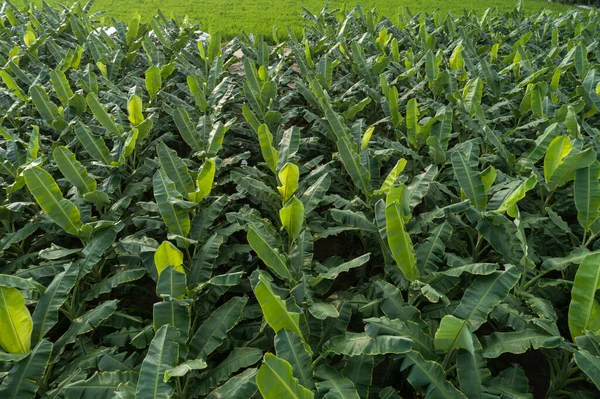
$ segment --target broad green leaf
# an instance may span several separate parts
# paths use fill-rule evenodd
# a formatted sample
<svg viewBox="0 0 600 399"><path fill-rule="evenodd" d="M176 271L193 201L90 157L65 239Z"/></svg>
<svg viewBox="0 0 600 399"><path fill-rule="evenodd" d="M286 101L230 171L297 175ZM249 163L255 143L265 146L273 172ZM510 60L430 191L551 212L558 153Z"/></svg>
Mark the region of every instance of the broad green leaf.
<svg viewBox="0 0 600 399"><path fill-rule="evenodd" d="M402 208L399 203L395 202L386 207L385 212L387 238L393 258L407 280L412 281L418 279L420 274L416 264L416 260L412 242L410 236L406 231L404 224L404 218Z"/></svg>
<svg viewBox="0 0 600 399"><path fill-rule="evenodd" d="M437 270L439 266L443 264L443 258L446 247L445 243L449 241L452 234L452 227L448 222L444 222L435 228L425 242L418 247L415 254L418 267L421 273L428 274Z"/></svg>
<svg viewBox="0 0 600 399"><path fill-rule="evenodd" d="M214 387L228 380L230 377L241 369L253 365L262 360L263 356L263 352L260 349L248 347L237 347L232 349L225 359L212 368L206 373L203 376L202 380L197 389L197 394L204 395L208 393ZM257 390L256 385L253 386L254 392Z"/></svg>
<svg viewBox="0 0 600 399"><path fill-rule="evenodd" d="M181 200L182 196L177 189L175 184L167 175L165 171L161 169L155 173L153 179L154 195L161 215L170 233L184 237L188 236L191 226L188 211L174 204L172 200Z"/></svg>
<svg viewBox="0 0 600 399"><path fill-rule="evenodd" d="M520 277L520 273L516 267L512 266L504 271L497 271L491 274L477 277L465 292L459 304L454 312L454 316L468 322L471 331L477 330L481 325L487 321L488 314L507 296Z"/></svg>
<svg viewBox="0 0 600 399"><path fill-rule="evenodd" d="M36 345L27 357L14 364L0 386L0 397L8 399L19 399L34 398L39 388L37 381L42 381L52 350L53 346L50 341L44 339Z"/></svg>
<svg viewBox="0 0 600 399"><path fill-rule="evenodd" d="M426 389L425 396L433 398L463 399L466 397L453 386L450 382L446 380L446 375L440 364L436 362L425 360L418 352L412 351L406 354L406 357L401 366L401 370L405 370L409 367L411 367L407 378L411 385L417 389Z"/></svg>
<svg viewBox="0 0 600 399"><path fill-rule="evenodd" d="M166 175L173 181L179 193L187 198L188 193L194 192L194 184L186 166L182 159L177 156L177 152L169 148L164 142L160 142L157 146L157 153L159 162Z"/></svg>
<svg viewBox="0 0 600 399"><path fill-rule="evenodd" d="M102 322L108 318L116 311L118 300L109 300L102 303L75 319L73 319L68 329L54 344L53 353L52 357L55 358L64 350L65 346L75 341L78 336L89 332L99 327Z"/></svg>
<svg viewBox="0 0 600 399"><path fill-rule="evenodd" d="M74 94L71 88L68 80L64 72L59 69L56 69L50 72L50 76L53 87L62 105L66 107L68 105L69 101Z"/></svg>
<svg viewBox="0 0 600 399"><path fill-rule="evenodd" d="M33 322L32 339L32 343L38 343L58 321L58 311L67 299L70 291L75 285L77 281L78 273L77 267L70 263L65 270L55 276L38 302L34 310L32 317Z"/></svg>
<svg viewBox="0 0 600 399"><path fill-rule="evenodd" d="M185 109L181 108L177 108L173 113L173 119L177 128L181 135L184 141L195 151L200 151L204 148L204 144L200 135L194 128L192 124L189 116Z"/></svg>
<svg viewBox="0 0 600 399"><path fill-rule="evenodd" d="M91 287L89 291L87 291L86 300L90 300L98 298L101 295L109 292L120 285L134 281L135 281L143 277L146 273L146 268L138 268L136 269L130 269L118 272L118 273L110 277L106 278L99 283Z"/></svg>
<svg viewBox="0 0 600 399"><path fill-rule="evenodd" d="M580 224L585 231L589 231L591 227L600 215L600 164L594 161L589 167L579 169L575 172L574 195L575 206L578 212L577 216Z"/></svg>
<svg viewBox="0 0 600 399"><path fill-rule="evenodd" d="M472 117L477 111L477 109L480 105L482 100L483 86L483 81L478 76L477 78L469 80L463 90L462 95L463 100L466 108Z"/></svg>
<svg viewBox="0 0 600 399"><path fill-rule="evenodd" d="M569 330L573 339L581 335L587 330L596 331L600 331L600 304L596 301L595 294L600 285L600 254L590 254L584 258L583 262L580 264L574 279L571 294L571 300L569 308L568 317Z"/></svg>
<svg viewBox="0 0 600 399"><path fill-rule="evenodd" d="M154 331L158 331L162 326L167 325L174 327L177 331L178 335L175 339L179 346L179 352L178 356L185 358L187 354L187 349L186 344L190 334L191 322L191 311L189 303L183 301L178 299L174 299L170 294L176 294L175 290L165 287L170 285L170 281L164 282L164 277L174 276L185 277L182 273L176 272L172 268L168 268L161 276L159 282L163 285L160 291L157 290L159 295L167 295L163 302L158 302L153 305L153 327ZM179 286L185 288L185 279Z"/></svg>
<svg viewBox="0 0 600 399"><path fill-rule="evenodd" d="M31 98L33 103L37 109L39 113L46 122L51 123L56 119L60 117L60 112L58 108L55 104L50 101L48 96L44 89L41 86L38 85L31 87L30 92Z"/></svg>
<svg viewBox="0 0 600 399"><path fill-rule="evenodd" d="M78 235L80 230L83 226L81 219L79 210L75 204L64 198L57 184L50 174L37 165L26 169L23 173L27 185L30 191L42 209L51 219L68 233L74 235Z"/></svg>
<svg viewBox="0 0 600 399"><path fill-rule="evenodd" d="M352 383L361 397L368 397L373 381L373 372L375 364L374 357L364 355L362 356L356 356L348 358L347 359L343 367L342 372L346 378L353 382Z"/></svg>
<svg viewBox="0 0 600 399"><path fill-rule="evenodd" d="M343 225L353 227L360 230L376 232L378 231L377 227L370 221L366 217L362 212L355 212L350 210L346 210L332 209L331 212L333 219Z"/></svg>
<svg viewBox="0 0 600 399"><path fill-rule="evenodd" d="M339 274L346 272L354 268L360 267L368 262L370 259L371 254L369 253L360 256L347 262L345 262L337 266L331 268L325 272L319 274L316 281L320 281L323 279L332 280L338 277Z"/></svg>
<svg viewBox="0 0 600 399"><path fill-rule="evenodd" d="M224 124L219 121L213 127L208 137L207 153L208 157L215 157L219 151L221 149L225 134L229 130L235 119L233 119Z"/></svg>
<svg viewBox="0 0 600 399"><path fill-rule="evenodd" d="M529 349L548 348L555 348L560 344L562 337L548 334L549 333L532 329L526 329L526 330L514 332L496 332L491 335L482 338L483 351L482 355L486 358L496 358L504 353L523 354Z"/></svg>
<svg viewBox="0 0 600 399"><path fill-rule="evenodd" d="M154 254L154 261L158 277L161 273L166 267L171 266L178 272L185 273L183 266L183 253L169 241L163 241L159 246Z"/></svg>
<svg viewBox="0 0 600 399"><path fill-rule="evenodd" d="M573 147L569 138L565 136L558 136L551 141L546 152L544 159L544 176L547 184L548 183L559 165L562 164L563 160L571 151Z"/></svg>
<svg viewBox="0 0 600 399"><path fill-rule="evenodd" d="M575 352L574 358L576 363L579 367L592 381L599 390L600 388L600 357L592 355L586 350L581 349Z"/></svg>
<svg viewBox="0 0 600 399"><path fill-rule="evenodd" d="M303 202L305 210L305 214L307 215L315 209L323 199L331 183L331 178L328 173L325 173L303 193L300 199Z"/></svg>
<svg viewBox="0 0 600 399"><path fill-rule="evenodd" d="M148 351L141 365L135 396L141 398L165 399L170 398L174 390L172 385L164 381L164 376L165 372L174 366L178 358L178 346L176 342L178 334L174 327L167 325L163 325L156 333L150 344Z"/></svg>
<svg viewBox="0 0 600 399"><path fill-rule="evenodd" d="M277 333L282 329L286 329L297 334L299 336L303 336L300 327L300 314L288 311L285 302L272 290L271 285L262 275L259 275L259 280L254 289L255 295L258 301L265 319L271 328Z"/></svg>
<svg viewBox="0 0 600 399"><path fill-rule="evenodd" d="M278 357L290 363L294 377L298 379L301 385L309 389L314 389L313 370L311 356L307 350L301 337L294 333L286 329L281 329L276 335L274 343L276 352Z"/></svg>
<svg viewBox="0 0 600 399"><path fill-rule="evenodd" d="M391 353L394 354L403 354L411 351L413 345L412 340L406 337L389 335L381 335L373 338L366 333L361 333L348 332L334 337L323 346L323 351L349 356L368 355L379 355Z"/></svg>
<svg viewBox="0 0 600 399"><path fill-rule="evenodd" d="M304 219L304 204L295 196L291 198L279 212L281 222L288 234L291 240L296 240L302 230Z"/></svg>
<svg viewBox="0 0 600 399"><path fill-rule="evenodd" d="M66 397L81 397L86 398L90 397L99 398L114 397L113 395L118 390L120 385L132 385L137 382L138 376L136 372L132 371L105 371L103 372L97 372L87 379L71 382L64 386Z"/></svg>
<svg viewBox="0 0 600 399"><path fill-rule="evenodd" d="M482 352L481 344L475 339L475 352L470 352L462 350L458 352L456 360L458 378L460 386L460 390L468 399L477 398L485 398L488 390L486 386L491 376L491 372L486 367L486 363L481 354Z"/></svg>
<svg viewBox="0 0 600 399"><path fill-rule="evenodd" d="M3 327L3 331L0 335L0 345L6 352L16 354L29 352L31 347L31 337L33 326L32 317L25 305L25 299L19 290L15 288L0 287L0 323Z"/></svg>
<svg viewBox="0 0 600 399"><path fill-rule="evenodd" d="M407 136L409 143L414 147L412 148L418 149L423 144L420 139L420 133L421 127L418 122L419 118L419 113L418 104L416 99L413 98L408 101L406 111L406 116Z"/></svg>
<svg viewBox="0 0 600 399"><path fill-rule="evenodd" d="M343 137L337 140L337 146L339 154L345 169L350 176L356 187L366 195L370 195L370 175L368 170L361 163L359 154L353 149L351 144L347 138Z"/></svg>
<svg viewBox="0 0 600 399"><path fill-rule="evenodd" d="M321 381L316 382L317 391L323 396L324 399L359 399L360 397L357 392L353 381L346 377L336 370L329 366L322 366L317 369L315 376Z"/></svg>
<svg viewBox="0 0 600 399"><path fill-rule="evenodd" d="M286 361L277 357L271 353L267 353L264 358L264 362L257 373L256 380L259 390L265 399L310 399L314 398L314 394L309 390L300 384L297 379L293 377L292 368L290 364Z"/></svg>
<svg viewBox="0 0 600 399"><path fill-rule="evenodd" d="M103 163L106 165L110 165L114 162L102 137L96 136L89 128L78 121L75 126L75 132L79 140L88 154L98 161Z"/></svg>
<svg viewBox="0 0 600 399"><path fill-rule="evenodd" d="M286 163L283 167L278 173L278 177L281 184L277 189L281 195L282 199L282 203L285 204L288 200L296 191L298 187L299 174L300 174L298 166L294 164L290 163Z"/></svg>
<svg viewBox="0 0 600 399"><path fill-rule="evenodd" d="M480 174L475 171L469 163L466 155L459 151L453 152L451 157L452 163L456 177L462 190L475 208L479 210L484 210L487 203L487 197L485 193L484 186Z"/></svg>
<svg viewBox="0 0 600 399"><path fill-rule="evenodd" d="M217 348L221 345L227 334L239 321L242 315L243 310L248 301L248 297L234 297L214 311L204 323L200 326L191 340L189 346L189 356L193 358L205 359Z"/></svg>
<svg viewBox="0 0 600 399"><path fill-rule="evenodd" d="M208 367L207 363L201 359L193 359L195 360L190 360L180 364L173 368L166 370L164 376L164 381L167 382L174 377L181 377L187 375L191 371L196 370L200 370L204 369Z"/></svg>
<svg viewBox="0 0 600 399"><path fill-rule="evenodd" d="M209 399L246 399L254 396L258 389L256 385L256 375L258 370L255 368L248 368L241 373L234 376L222 385L211 392L206 398Z"/></svg>
<svg viewBox="0 0 600 399"><path fill-rule="evenodd" d="M265 264L268 268L281 278L285 280L291 280L292 276L288 266L287 258L279 253L278 249L272 247L262 234L253 227L251 226L248 231L247 238L248 243L258 256Z"/></svg>
<svg viewBox="0 0 600 399"><path fill-rule="evenodd" d="M102 126L112 134L118 135L122 132L117 126L112 117L108 113L104 107L100 102L98 96L94 93L89 93L86 97L86 102L92 112L93 112L94 116Z"/></svg>
<svg viewBox="0 0 600 399"><path fill-rule="evenodd" d="M70 183L77 187L81 194L91 192L96 190L97 186L95 179L90 176L89 175L86 168L77 160L75 155L67 147L59 146L53 150L53 157L60 171Z"/></svg>

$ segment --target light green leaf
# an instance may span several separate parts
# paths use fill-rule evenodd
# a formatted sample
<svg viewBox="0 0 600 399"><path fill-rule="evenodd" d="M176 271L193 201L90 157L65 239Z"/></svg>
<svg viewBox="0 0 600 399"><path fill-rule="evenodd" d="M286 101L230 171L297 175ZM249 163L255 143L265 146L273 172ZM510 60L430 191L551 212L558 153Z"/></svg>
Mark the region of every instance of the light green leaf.
<svg viewBox="0 0 600 399"><path fill-rule="evenodd" d="M144 116L142 112L143 110L143 106L142 99L136 95L132 95L129 99L127 105L128 115L128 119L132 125L136 126L140 124L145 120Z"/></svg>
<svg viewBox="0 0 600 399"><path fill-rule="evenodd" d="M258 129L258 134L259 142L263 158L272 172L275 173L278 162L279 155L277 150L273 146L273 137L266 124L261 124Z"/></svg>
<svg viewBox="0 0 600 399"><path fill-rule="evenodd" d="M300 314L288 311L285 302L272 290L271 285L262 275L259 275L259 280L254 289L255 295L258 301L265 319L271 328L277 333L282 329L286 329L297 334L299 336L303 336L300 327Z"/></svg>
<svg viewBox="0 0 600 399"><path fill-rule="evenodd" d="M196 186L197 188L194 192L188 193L188 197L192 202L200 203L203 199L209 195L212 189L214 181L216 169L216 162L212 159L207 159L202 166L198 174L196 182Z"/></svg>
<svg viewBox="0 0 600 399"><path fill-rule="evenodd" d="M281 222L288 234L291 240L296 240L302 230L304 219L304 204L295 196L291 198L279 212Z"/></svg>
<svg viewBox="0 0 600 399"><path fill-rule="evenodd" d="M311 391L299 384L298 380L293 377L292 368L290 364L286 361L277 357L271 353L267 353L264 358L264 363L260 368L256 377L257 384L262 396L266 399L311 399L315 396Z"/></svg>
<svg viewBox="0 0 600 399"><path fill-rule="evenodd" d="M558 136L553 139L548 146L544 160L544 174L546 183L548 183L559 165L562 164L563 160L571 151L573 147L569 138L565 136Z"/></svg>
<svg viewBox="0 0 600 399"><path fill-rule="evenodd" d="M451 315L446 315L441 320L440 325L435 334L434 343L437 350L449 352L455 349L464 349L471 353L475 350L473 342L473 337L468 327L468 323L466 320L462 320Z"/></svg>
<svg viewBox="0 0 600 399"><path fill-rule="evenodd" d="M35 166L26 169L23 173L26 183L30 191L44 212L56 223L68 233L74 235L78 235L80 230L83 226L81 219L79 210L76 205L63 197L60 189L51 175L39 166Z"/></svg>
<svg viewBox="0 0 600 399"><path fill-rule="evenodd" d="M298 166L294 164L290 163L286 163L280 171L279 170L278 177L281 184L277 189L282 197L282 203L286 203L291 196L295 193L298 187L299 175L300 174Z"/></svg>
<svg viewBox="0 0 600 399"><path fill-rule="evenodd" d="M183 253L169 241L163 241L159 246L154 254L154 261L156 268L158 277L164 269L169 266L173 266L174 270L185 273L183 266Z"/></svg>
<svg viewBox="0 0 600 399"><path fill-rule="evenodd" d="M154 175L153 179L154 195L161 215L170 233L184 237L187 236L191 228L189 215L187 210L173 204L172 200L182 200L182 196L177 189L175 184L167 175L164 170L160 169Z"/></svg>
<svg viewBox="0 0 600 399"><path fill-rule="evenodd" d="M0 287L0 323L3 327L3 331L0 335L0 346L9 353L17 354L29 352L31 347L31 337L33 326L32 317L25 305L25 299L19 290L15 288Z"/></svg>

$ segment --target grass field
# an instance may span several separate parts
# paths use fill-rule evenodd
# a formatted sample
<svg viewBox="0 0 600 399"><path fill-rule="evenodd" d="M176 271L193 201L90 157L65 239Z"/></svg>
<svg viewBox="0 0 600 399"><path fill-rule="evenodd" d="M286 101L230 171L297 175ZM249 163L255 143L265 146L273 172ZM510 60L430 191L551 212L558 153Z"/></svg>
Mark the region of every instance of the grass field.
<svg viewBox="0 0 600 399"><path fill-rule="evenodd" d="M271 35L273 25L278 26L282 32L288 24L298 29L302 25L301 10L303 6L316 13L325 5L325 0L282 0L278 1L266 0L204 0L200 1L170 0L97 0L93 6L92 11L109 10L108 15L120 20L127 21L136 10L146 19L160 9L166 16L173 12L182 17L187 14L192 20L201 22L204 30L219 30L227 37L233 37L242 30L248 33ZM495 7L501 11L508 11L514 8L517 0L359 0L346 1L348 8L360 3L364 9L376 8L379 13L393 19L400 7L409 7L412 12L439 10L456 14L462 13L464 9L474 9L481 13L490 7ZM545 8L557 11L567 10L568 6L552 3L545 0L524 0L525 10L531 14ZM345 1L333 0L329 3L332 8L340 7ZM17 5L22 5L21 0L12 0ZM46 0L50 3L56 3L56 0ZM69 4L68 0L59 2ZM33 0L40 4L41 0Z"/></svg>

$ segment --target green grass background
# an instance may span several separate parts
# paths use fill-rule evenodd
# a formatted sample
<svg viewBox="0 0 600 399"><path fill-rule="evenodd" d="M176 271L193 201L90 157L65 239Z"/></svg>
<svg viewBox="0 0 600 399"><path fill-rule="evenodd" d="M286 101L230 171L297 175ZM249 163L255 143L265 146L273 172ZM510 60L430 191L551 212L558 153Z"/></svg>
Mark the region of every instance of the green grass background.
<svg viewBox="0 0 600 399"><path fill-rule="evenodd" d="M127 22L136 10L146 20L160 9L167 16L174 12L181 17L187 14L193 22L201 22L203 30L219 30L227 37L233 37L243 30L248 33L262 34L270 38L273 24L279 28L280 32L285 32L285 26L289 24L298 31L302 25L301 10L302 5L316 14L325 4L325 0L176 0L96 0L91 11L109 10L108 15ZM450 12L456 15L462 13L464 9L473 9L480 13L492 6L503 12L515 8L516 0L355 0L346 1L348 10L359 3L365 10L376 8L379 14L387 16L394 21L400 7L409 7L412 12L439 10L443 12ZM536 13L545 8L556 11L568 10L568 6L549 2L545 0L524 0L523 4L527 13ZM338 8L345 2L341 0L332 0L329 8ZM13 4L21 6L23 0L12 0ZM64 4L71 4L69 0L59 1ZM53 3L57 0L47 0L48 3ZM33 0L35 4L42 0Z"/></svg>

